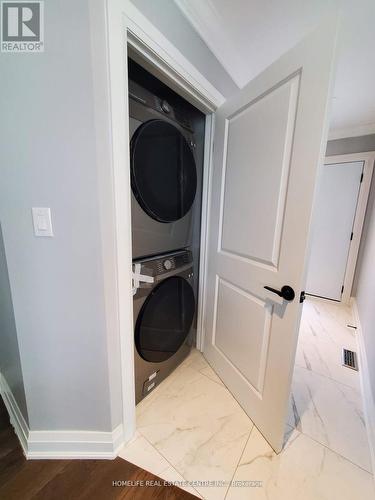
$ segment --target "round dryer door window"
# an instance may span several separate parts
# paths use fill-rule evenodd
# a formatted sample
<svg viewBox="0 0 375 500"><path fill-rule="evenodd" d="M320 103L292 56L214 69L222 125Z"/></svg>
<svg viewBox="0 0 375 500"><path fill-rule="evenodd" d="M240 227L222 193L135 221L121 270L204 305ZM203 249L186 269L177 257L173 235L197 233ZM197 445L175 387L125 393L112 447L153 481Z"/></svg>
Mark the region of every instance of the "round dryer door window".
<svg viewBox="0 0 375 500"><path fill-rule="evenodd" d="M182 345L190 332L195 312L195 297L191 286L183 277L174 276L164 280L153 290L144 303L137 318L135 329L135 345L140 356L145 360L151 362L163 362L170 358Z"/></svg>
<svg viewBox="0 0 375 500"><path fill-rule="evenodd" d="M131 141L131 181L133 193L140 205L147 214L157 221L167 223L179 220L189 211L194 201L197 187L197 176L195 162L191 148L182 133L174 125L162 120L150 120L139 127L134 134Z"/></svg>

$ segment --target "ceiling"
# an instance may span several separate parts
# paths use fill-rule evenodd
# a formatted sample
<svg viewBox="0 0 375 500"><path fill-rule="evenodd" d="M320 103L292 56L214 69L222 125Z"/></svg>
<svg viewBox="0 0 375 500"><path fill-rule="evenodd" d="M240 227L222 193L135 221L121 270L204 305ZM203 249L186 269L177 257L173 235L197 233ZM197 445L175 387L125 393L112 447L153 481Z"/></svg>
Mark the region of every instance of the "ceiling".
<svg viewBox="0 0 375 500"><path fill-rule="evenodd" d="M174 0L180 9L224 67L238 86L242 87L312 30L327 13L338 6L342 8L341 25L339 35L337 69L330 129L331 138L375 133L375 0Z"/></svg>

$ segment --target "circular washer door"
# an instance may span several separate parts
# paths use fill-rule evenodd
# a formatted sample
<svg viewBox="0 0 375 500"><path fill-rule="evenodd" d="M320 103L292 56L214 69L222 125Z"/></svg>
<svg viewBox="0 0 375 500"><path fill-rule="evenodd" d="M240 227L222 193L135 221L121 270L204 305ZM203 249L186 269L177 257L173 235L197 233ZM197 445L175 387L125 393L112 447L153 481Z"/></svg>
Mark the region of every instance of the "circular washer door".
<svg viewBox="0 0 375 500"><path fill-rule="evenodd" d="M137 319L135 329L135 345L140 356L145 360L151 362L163 362L170 358L183 344L190 331L195 312L195 299L192 287L185 278L174 276L166 279L156 286L144 302Z"/></svg>
<svg viewBox="0 0 375 500"><path fill-rule="evenodd" d="M130 146L131 152L131 181L133 193L140 205L147 214L157 221L167 223L179 220L189 211L194 201L197 185L197 177L194 157L191 149L182 133L173 125L162 120L151 120L141 125L133 135Z"/></svg>

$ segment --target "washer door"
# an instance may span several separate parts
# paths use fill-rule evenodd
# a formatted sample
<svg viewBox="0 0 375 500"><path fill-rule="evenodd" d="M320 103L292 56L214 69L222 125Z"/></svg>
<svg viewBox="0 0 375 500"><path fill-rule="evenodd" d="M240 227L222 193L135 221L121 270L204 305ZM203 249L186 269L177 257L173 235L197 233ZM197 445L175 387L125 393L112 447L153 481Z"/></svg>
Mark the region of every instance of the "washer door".
<svg viewBox="0 0 375 500"><path fill-rule="evenodd" d="M141 125L133 135L130 146L131 154L131 181L133 193L140 205L147 214L157 221L167 223L179 220L189 211L194 201L197 185L197 177L194 157L191 149L182 133L173 125L162 120L151 120Z"/></svg>
<svg viewBox="0 0 375 500"><path fill-rule="evenodd" d="M144 302L137 319L135 329L135 345L140 356L145 360L151 362L162 362L167 360L182 346L190 331L195 312L195 299L192 287L185 278L174 276L166 279L156 286Z"/></svg>

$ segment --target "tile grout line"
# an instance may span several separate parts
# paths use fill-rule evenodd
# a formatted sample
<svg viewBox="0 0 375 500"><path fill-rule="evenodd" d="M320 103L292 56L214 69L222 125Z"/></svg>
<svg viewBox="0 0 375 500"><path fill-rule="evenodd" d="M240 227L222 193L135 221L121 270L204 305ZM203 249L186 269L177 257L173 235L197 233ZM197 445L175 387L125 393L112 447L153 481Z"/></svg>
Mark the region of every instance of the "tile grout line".
<svg viewBox="0 0 375 500"><path fill-rule="evenodd" d="M237 400L233 395L231 391L228 388L223 382L220 384L209 377L202 373L197 369L190 366L191 369L203 376L207 378L212 382L214 382L220 387L226 391L230 395L233 400L246 416L250 421L254 426L254 423ZM203 355L200 351L198 351L209 368L214 369L208 364Z"/></svg>
<svg viewBox="0 0 375 500"><path fill-rule="evenodd" d="M328 446L326 444L322 443L305 432L304 432L293 426L292 425L291 427L289 423L287 423L288 426L293 428L293 429L321 446L322 446L344 460L345 460L350 463L354 466L373 476L374 476L373 472L368 470L354 462L340 453L334 450Z"/></svg>
<svg viewBox="0 0 375 500"><path fill-rule="evenodd" d="M295 366L304 370L311 373L311 372L315 375L322 377L331 381L338 384L348 388L356 392L360 395L360 390L353 387L349 385L337 380L327 376L315 371L316 370L311 370L297 363L295 363Z"/></svg>
<svg viewBox="0 0 375 500"><path fill-rule="evenodd" d="M172 464L164 454L159 451L149 440L139 429L137 429L141 436L149 443L152 448L168 462L169 466L173 468L183 479L185 481L190 483L190 481L185 478L179 471L176 467L176 466ZM201 497L200 493L192 486L191 487L189 483L189 487L191 488ZM166 470L168 469L163 469L160 473L160 474ZM179 488L182 489L184 488Z"/></svg>
<svg viewBox="0 0 375 500"><path fill-rule="evenodd" d="M218 385L222 387L227 387L222 383L224 382L218 382L210 377L204 373L201 372L203 371L197 370L200 374L204 376L213 382L214 382ZM210 367L209 364L208 366Z"/></svg>
<svg viewBox="0 0 375 500"><path fill-rule="evenodd" d="M231 478L223 500L226 500L226 498L229 492L231 485L231 484L236 473L242 458L244 454L244 452L249 441L251 435L255 426L254 423L245 442L245 443L242 451L238 460L237 464L234 469L234 471Z"/></svg>
<svg viewBox="0 0 375 500"><path fill-rule="evenodd" d="M214 383L226 391L232 397L234 401L242 412L244 412L251 423L252 426L243 449L233 473L231 480L232 481L239 464L242 457L251 434L255 426L251 419L250 419L236 399L233 396L225 385L214 380L203 373L193 365L188 365L187 367L193 370L193 371ZM169 460L154 446L142 432L138 427L137 430L144 439L151 445L153 449L163 457L170 465L173 469L177 471L185 481L189 482ZM206 365L212 369L212 368L207 362L200 351L198 351L200 355L203 359ZM192 486L190 486L197 494L200 497L204 499L199 491ZM223 500L225 500L225 498L228 493L231 484L229 484ZM177 368L181 368L184 366L182 364Z"/></svg>

